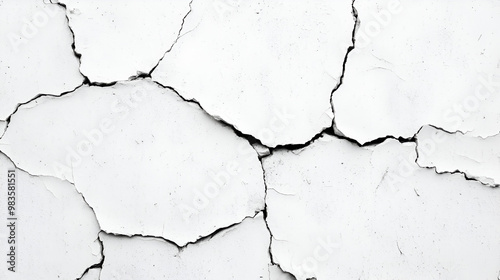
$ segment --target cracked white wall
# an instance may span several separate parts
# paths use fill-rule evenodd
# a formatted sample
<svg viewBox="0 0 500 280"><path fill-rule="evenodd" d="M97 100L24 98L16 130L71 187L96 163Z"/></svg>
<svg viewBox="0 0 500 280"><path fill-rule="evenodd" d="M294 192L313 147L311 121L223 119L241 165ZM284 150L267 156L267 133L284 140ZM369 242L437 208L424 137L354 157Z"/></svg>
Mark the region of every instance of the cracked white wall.
<svg viewBox="0 0 500 280"><path fill-rule="evenodd" d="M0 76L0 208L1 219L8 224L0 230L1 254L5 257L0 279L105 279L269 279L273 280L392 279L500 280L500 173L499 48L500 3L496 0L455 1L365 0L250 1L236 0L146 1L0 0ZM16 169L15 197L8 175L11 169Z"/></svg>

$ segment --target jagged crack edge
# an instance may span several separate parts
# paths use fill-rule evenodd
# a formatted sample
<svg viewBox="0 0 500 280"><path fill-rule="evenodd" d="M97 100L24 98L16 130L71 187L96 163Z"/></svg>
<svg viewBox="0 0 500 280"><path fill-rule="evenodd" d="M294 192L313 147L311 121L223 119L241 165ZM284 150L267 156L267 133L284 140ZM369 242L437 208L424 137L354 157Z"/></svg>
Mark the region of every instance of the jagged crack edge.
<svg viewBox="0 0 500 280"><path fill-rule="evenodd" d="M264 204L263 217L265 224L270 236L268 251L268 253L270 260L271 264L274 265L280 269L283 273L287 274L293 278L293 279L297 280L297 277L290 272L283 269L280 264L275 261L272 252L272 243L274 238L271 230L267 220L268 216L267 201L268 188L266 180L266 172L263 163L264 159L263 158L259 158L259 159L261 166L263 177L263 178L265 189Z"/></svg>
<svg viewBox="0 0 500 280"><path fill-rule="evenodd" d="M188 16L191 14L192 10L192 4L194 0L189 1L189 11L185 14L183 18L176 38L169 48L158 61L156 65L147 73L143 73L139 74L139 76L152 78L151 77L152 73L153 73L164 58L168 52L169 53L172 50L182 35L181 36L184 26L185 22Z"/></svg>
<svg viewBox="0 0 500 280"><path fill-rule="evenodd" d="M8 129L13 115L16 114L21 106L26 105L37 100L38 99L44 97L54 97L59 98L71 93L75 92L78 89L84 85L84 83L82 83L71 90L63 92L59 94L39 94L27 101L18 104L15 109L6 119L6 125L5 129L3 133L0 137L1 138L4 136Z"/></svg>
<svg viewBox="0 0 500 280"><path fill-rule="evenodd" d="M435 129L451 135L456 134L467 135L463 132L458 130L454 132L449 131L437 126L429 124L423 126L417 131L413 137L414 138L416 155L415 164L420 168L433 170L437 175L450 174L461 174L465 180L470 181L474 181L480 183L480 184L488 187L495 188L500 187L500 184L491 184L483 182L475 176L469 175L465 172L459 170L458 168L453 171L438 171L436 166L421 166L418 162L420 155L418 148L419 143L418 142L418 135L421 130L426 126L432 127ZM481 139L486 139L485 137Z"/></svg>
<svg viewBox="0 0 500 280"><path fill-rule="evenodd" d="M21 168L19 168L11 158L7 155L4 152L0 151L0 154L4 155L11 163L14 167L15 169L25 173L29 176L34 178L45 177L55 178L59 180L65 181L72 185L76 191L82 198L85 204L89 207L92 212L100 230L101 232L102 230L99 221L95 212L93 208L87 201L83 195L76 187L73 183L66 180L62 180L62 179L50 176L42 175L34 175ZM80 280L90 269L97 268L102 268L104 261L105 256L104 255L104 248L102 240L97 235L97 239L100 244L101 250L101 260L97 263L93 264L85 269L85 270L77 280Z"/></svg>
<svg viewBox="0 0 500 280"><path fill-rule="evenodd" d="M70 24L70 18L69 20L67 5L63 3L59 2L55 2L55 3L51 1L52 4L57 5L61 7L65 10L65 15L68 28L70 31L72 35L72 42L71 47L74 55L77 59L79 64L78 70L80 74L83 78L83 84L87 85L104 87L109 86L111 86L117 83L117 81L109 82L110 83L102 82L92 82L81 70L81 62L82 54L77 51L76 48L76 44L75 33Z"/></svg>
<svg viewBox="0 0 500 280"><path fill-rule="evenodd" d="M102 270L105 259L104 248L104 244L99 235L102 231L102 229L98 234L97 238L96 240L100 243L101 251L101 258L100 262L92 265L86 268L79 278L75 279L77 280L81 280L90 270L95 269L100 269ZM99 280L100 278L100 272L99 274Z"/></svg>
<svg viewBox="0 0 500 280"><path fill-rule="evenodd" d="M353 0L351 4L352 10L352 15L354 20L354 24L351 35L351 39L352 45L348 47L343 63L341 77L340 75L339 81L335 88L332 91L330 97L330 103L332 111L333 116L331 125L335 134L338 132L339 136L347 138L336 126L335 117L335 111L334 107L333 98L334 93L338 90L343 83L343 81L346 69L348 58L350 53L355 49L356 43L356 34L360 24L359 16L354 4L355 4L355 0ZM350 140L357 142L356 140L352 139Z"/></svg>

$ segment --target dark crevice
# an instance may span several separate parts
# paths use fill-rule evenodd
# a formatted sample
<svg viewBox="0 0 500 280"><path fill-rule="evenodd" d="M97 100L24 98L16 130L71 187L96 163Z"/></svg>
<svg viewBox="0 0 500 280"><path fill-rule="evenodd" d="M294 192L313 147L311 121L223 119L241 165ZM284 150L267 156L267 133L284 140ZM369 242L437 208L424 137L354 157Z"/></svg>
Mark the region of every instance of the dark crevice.
<svg viewBox="0 0 500 280"><path fill-rule="evenodd" d="M334 136L340 139L346 140L355 145L359 147L364 147L375 146L381 144L387 140L392 139L397 141L401 143L415 143L416 140L414 135L411 137L406 138L401 136L397 137L391 135L383 136L385 137L380 137L364 143L362 144L357 141L354 139L349 138L345 136L329 130L329 131L325 132L330 135Z"/></svg>
<svg viewBox="0 0 500 280"><path fill-rule="evenodd" d="M457 130L453 132L437 126L430 124L425 125L441 131L445 133L450 135L461 134L462 136L469 137L478 138L483 140L500 135L500 132L497 133L489 136L484 137L482 136L471 136L467 135L467 132L464 132L460 130ZM422 130L424 126L423 126L418 130L417 134Z"/></svg>
<svg viewBox="0 0 500 280"><path fill-rule="evenodd" d="M279 265L275 264L274 264L281 272L282 273L290 277L291 279L296 280L297 280L297 277L291 273L283 270ZM272 280L271 278L270 280Z"/></svg>
<svg viewBox="0 0 500 280"><path fill-rule="evenodd" d="M94 264L87 268L77 280L79 280L85 276L91 269L102 268L104 261L105 257L104 252L104 246L102 241L100 237L98 232L97 240L99 241L101 248L101 259L99 263ZM75 190L82 198L85 204L89 207L93 214L101 233L102 229L96 213L94 209L88 202L84 195L80 192L76 186L76 184L70 182L68 183L72 184Z"/></svg>
<svg viewBox="0 0 500 280"><path fill-rule="evenodd" d="M181 34L183 30L186 19L188 16L192 11L192 6L193 0L191 0L189 4L189 10L185 15L182 20L181 25L180 27L176 38L170 47L163 55L159 60L155 66L148 72L150 73L141 73L146 77L151 77L151 76L153 72L158 66L163 59L164 59L165 55L171 51L181 36Z"/></svg>
<svg viewBox="0 0 500 280"><path fill-rule="evenodd" d="M80 277L75 280L79 280L90 270L96 268L102 268L104 261L105 256L104 255L104 248L102 240L101 240L98 235L97 240L99 241L101 248L101 259L99 263L93 264L87 268L85 270ZM45 175L34 175L21 168L18 167L10 157L1 151L0 152L0 153L8 159L14 167L15 169L25 173L31 177L36 178L42 177ZM100 225L95 212L92 206L90 206L90 205L85 198L82 193L81 194L72 182L66 181L75 187L75 191L81 196L84 202L91 210L100 229Z"/></svg>
<svg viewBox="0 0 500 280"><path fill-rule="evenodd" d="M39 177L39 175L34 175L23 169L17 166L16 165L14 161L6 154L0 150L0 154L4 156L11 162L15 169L23 172L27 174L32 177Z"/></svg>
<svg viewBox="0 0 500 280"><path fill-rule="evenodd" d="M351 39L352 45L348 47L343 63L341 76L340 77L339 82L336 86L332 91L330 97L330 103L332 110L333 115L332 122L332 127L335 132L340 132L336 134L338 134L348 139L348 138L344 136L336 126L335 119L335 112L334 108L333 97L334 93L338 90L343 83L344 75L345 75L346 67L349 55L351 51L355 49L355 45L356 39L355 37L360 24L360 22L357 10L354 5L356 0L353 0L351 4L352 10L352 14L354 21L354 26L352 30Z"/></svg>
<svg viewBox="0 0 500 280"><path fill-rule="evenodd" d="M290 151L302 149L308 146L318 139L324 136L324 135L328 135L342 140L345 140L358 147L366 147L375 146L381 144L387 140L392 139L397 141L401 143L415 143L416 139L415 140L415 135L411 137L407 138L401 137L396 137L389 135L383 137L377 138L368 142L362 144L356 140L345 136L334 131L335 130L331 127L325 129L316 135L309 141L303 144L295 144L279 145L274 148L270 148L271 154L275 151L284 150L290 150Z"/></svg>
<svg viewBox="0 0 500 280"><path fill-rule="evenodd" d="M1 138L3 137L9 127L12 116L18 111L20 107L27 104L37 100L38 99L42 97L58 97L56 98L62 97L75 91L84 85L85 84L81 84L69 91L64 92L60 94L39 94L27 101L18 104L15 109L6 119L6 126L4 132L0 137Z"/></svg>
<svg viewBox="0 0 500 280"><path fill-rule="evenodd" d="M441 131L450 135L459 134L465 135L465 133L461 131L451 132L440 127L433 125L429 124L423 126L417 131L413 137L415 140L415 150L416 154L415 163L419 168L429 169L433 170L436 174L440 175L445 174L460 174L468 181L474 181L479 183L485 186L495 188L500 187L500 184L493 184L485 183L474 177L469 175L464 172L457 169L453 171L444 171L438 172L436 166L428 167L430 166L421 166L418 162L420 155L418 148L418 135L422 129L426 126L428 126ZM484 139L486 138L481 138Z"/></svg>
<svg viewBox="0 0 500 280"><path fill-rule="evenodd" d="M361 147L364 146L355 140L347 137L343 134L336 128L335 119L335 115L333 103L333 95L340 87L342 85L348 59L350 53L355 47L355 36L357 31L359 27L360 22L358 17L358 13L354 5L355 0L353 0L351 4L352 10L351 12L354 20L354 25L351 34L351 39L352 45L348 47L343 61L342 70L339 80L338 84L335 86L330 95L330 105L332 110L333 116L331 127L326 128L312 137L310 140L302 144L291 144L279 145L272 149L271 150L271 154L273 150L294 150L301 149L308 146L316 140L320 138L325 134L331 135L336 137L340 139L346 140ZM387 137L374 140L373 143L366 143L366 146L375 145L384 141L388 138L390 138L388 135Z"/></svg>
<svg viewBox="0 0 500 280"><path fill-rule="evenodd" d="M254 218L264 210L255 211L255 212L253 216L247 216L242 220L239 222L223 227L217 229L208 235L204 236L200 236L197 240L190 242L183 246L179 247L180 251L181 252L190 245L196 244L200 242L207 241L211 239L216 235L221 232L237 226L243 222L247 219L252 219Z"/></svg>
<svg viewBox="0 0 500 280"><path fill-rule="evenodd" d="M102 82L97 82L83 83L90 86L101 87L109 87L113 86L118 83L118 81L115 81L106 83Z"/></svg>
<svg viewBox="0 0 500 280"><path fill-rule="evenodd" d="M277 267L284 273L290 276L294 279L297 280L297 278L291 273L283 269L280 264L274 261L274 257L272 253L272 243L274 238L272 232L270 228L267 220L268 216L268 208L267 202L268 188L266 178L266 172L263 163L264 159L260 158L259 160L261 165L263 177L263 180L265 188L264 204L263 217L265 224L270 236L268 251L268 253L270 260L271 264L276 266Z"/></svg>
<svg viewBox="0 0 500 280"><path fill-rule="evenodd" d="M129 81L144 79L151 78L151 75L149 73L139 72L138 71L137 75L132 76L127 80L131 80Z"/></svg>
<svg viewBox="0 0 500 280"><path fill-rule="evenodd" d="M409 142L414 142L414 137L408 138L388 136L378 138L363 144L354 139L345 136L336 126L334 116L332 120L332 126L324 129L306 142L301 144L284 144L274 147L270 147L262 143L263 142L252 135L244 133L232 124L219 117L214 116L208 113L198 101L194 99L186 99L176 90L172 87L164 85L157 81L152 81L160 86L174 91L181 99L187 102L194 103L208 115L215 120L232 129L236 135L245 139L252 145L259 144L269 149L271 154L258 157L263 158L273 154L273 150L296 150L304 148L308 146L316 140L320 138L325 134L349 141L359 147L373 146L382 143L388 139L394 139L402 143ZM354 26L352 30L351 37L352 45L348 47L346 54L343 61L342 71L339 82L331 92L330 101L333 114L334 113L333 98L333 94L339 89L342 84L345 73L348 57L350 53L355 47L355 36L360 22L358 17L358 13L354 5L355 0L351 3L354 22ZM171 46L149 73L140 72L136 75L130 77L128 81L144 79L150 79L153 72L166 55L171 51L181 36L186 19L192 11L192 6L193 0L189 4L190 9L183 18L177 37ZM82 74L85 79L84 84L92 86L106 87L115 85L117 81L108 83L90 82L86 76ZM75 49L74 33L69 24L69 19L67 15L68 25L73 36L73 41L72 48L76 56L80 61L81 55ZM62 3L56 3L66 9L66 5ZM25 103L33 101L31 100Z"/></svg>
<svg viewBox="0 0 500 280"><path fill-rule="evenodd" d="M446 171L438 172L435 166L433 167L420 166L417 162L418 167L422 168L427 169L433 170L436 174L440 175L447 174L460 174L468 181L472 181L480 183L480 184L488 187L495 188L500 187L500 184L491 184L485 183L476 178L466 174L466 173L457 169L453 171ZM418 154L417 156L417 161L418 159Z"/></svg>
<svg viewBox="0 0 500 280"><path fill-rule="evenodd" d="M187 99L177 92L177 90L172 87L168 86L164 86L164 85L157 81L151 81L163 88L168 89L176 93L183 101L197 105L198 107L210 117L223 125L228 127L232 129L236 135L247 140L251 145L254 144L259 144L271 150L271 148L262 143L260 140L251 135L242 132L232 124L229 123L222 119L218 117L216 117L208 113L198 101L194 99Z"/></svg>
<svg viewBox="0 0 500 280"><path fill-rule="evenodd" d="M101 258L100 262L92 265L85 269L85 270L81 275L80 277L75 280L81 280L90 270L95 269L102 269L105 260L104 249L104 245L98 233L97 239L100 244L101 250Z"/></svg>
<svg viewBox="0 0 500 280"><path fill-rule="evenodd" d="M292 144L278 145L274 148L270 148L272 155L272 152L280 150L296 150L304 148L308 146L314 142L316 140L322 137L326 134L328 134L328 130L329 132L333 128L329 127L324 129L320 132L315 135L309 140L306 142L302 144Z"/></svg>
<svg viewBox="0 0 500 280"><path fill-rule="evenodd" d="M256 213L252 216L246 216L242 221L234 223L224 227L219 228L209 234L204 236L200 236L199 238L194 241L187 242L186 244L182 246L171 240L167 239L163 236L159 236L139 234L126 234L110 232L102 229L102 232L108 235L121 238L131 238L135 237L150 238L158 239L162 240L167 243L174 246L181 252L185 249L190 245L198 244L198 243L212 239L214 236L223 231L234 227L240 224L247 219L251 219L255 218L258 214L262 212L262 210L254 212Z"/></svg>
<svg viewBox="0 0 500 280"><path fill-rule="evenodd" d="M6 119L6 127L3 133L0 137L1 139L9 127L12 115L16 113L20 107L36 100L39 98L46 96L57 97L61 97L65 95L73 92L78 89L84 85L102 87L107 87L115 85L118 81L114 81L109 83L91 82L88 77L81 72L80 67L78 67L78 71L83 78L83 82L79 85L73 89L68 91L63 92L60 94L51 94L45 93L39 94L27 101L18 104L15 109ZM69 23L69 18L67 14L67 7L64 3L56 2L51 2L49 3L62 7L66 11L65 15L68 27L72 35L72 43L71 47L73 51L75 57L77 58L79 65L81 65L81 54L76 51L75 40L75 35Z"/></svg>

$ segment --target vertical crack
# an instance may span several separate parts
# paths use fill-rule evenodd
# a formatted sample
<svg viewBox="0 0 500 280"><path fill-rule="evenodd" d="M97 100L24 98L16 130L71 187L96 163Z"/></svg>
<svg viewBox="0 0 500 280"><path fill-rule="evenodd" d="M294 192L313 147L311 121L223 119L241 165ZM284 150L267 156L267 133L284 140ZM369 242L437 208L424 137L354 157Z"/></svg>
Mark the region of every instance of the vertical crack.
<svg viewBox="0 0 500 280"><path fill-rule="evenodd" d="M100 255L101 253L101 259L99 263L93 264L87 268L85 270L80 277L75 280L80 280L92 269L100 268L101 270L103 265L105 257L104 252L104 245L99 235L103 231L98 219L96 213L94 209L87 201L84 195L76 187L75 183L68 182L72 184L77 193L81 196L85 204L89 207L93 214L100 230L98 234L97 239L100 244L101 250Z"/></svg>
<svg viewBox="0 0 500 280"><path fill-rule="evenodd" d="M333 94L339 89L343 82L343 80L345 73L348 57L351 51L355 49L355 44L356 38L355 38L360 22L357 10L354 5L355 1L356 0L353 0L351 5L352 9L352 14L354 21L354 25L352 30L351 39L352 45L348 47L343 63L341 76L340 77L339 82L333 90L332 90L330 98L330 102L332 110L333 115L332 122L332 127L335 133L341 132L336 128L335 117L335 113L333 101ZM343 136L342 132L340 136Z"/></svg>

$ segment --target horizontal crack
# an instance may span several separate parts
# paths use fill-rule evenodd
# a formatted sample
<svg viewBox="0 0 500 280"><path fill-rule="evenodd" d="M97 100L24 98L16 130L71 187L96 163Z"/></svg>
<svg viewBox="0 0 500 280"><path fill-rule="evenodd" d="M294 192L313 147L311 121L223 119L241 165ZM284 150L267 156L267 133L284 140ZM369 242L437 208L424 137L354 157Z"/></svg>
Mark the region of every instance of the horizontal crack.
<svg viewBox="0 0 500 280"><path fill-rule="evenodd" d="M452 135L457 134L466 135L466 133L458 130L454 132L447 131L443 128L433 125L429 124L421 127L415 134L412 138L415 139L415 149L416 155L415 163L418 167L426 169L430 169L434 171L437 175L448 174L460 174L468 181L474 181L479 183L485 186L496 188L496 187L500 187L500 184L493 184L485 183L481 181L473 176L468 175L464 172L457 169L453 171L443 171L441 172L437 171L437 167L435 166L430 167L426 166L422 166L417 162L420 156L418 148L419 143L418 142L418 135L421 130L426 126L428 126L446 133ZM481 139L487 139L485 138L481 137Z"/></svg>
<svg viewBox="0 0 500 280"><path fill-rule="evenodd" d="M343 83L344 75L345 75L346 67L349 55L355 48L356 38L355 40L356 33L359 27L360 22L357 10L354 5L355 1L356 0L353 0L351 4L352 10L352 15L354 20L354 24L351 35L351 39L352 45L348 47L343 63L341 75L339 79L339 83L336 86L332 91L330 97L330 104L332 111L333 115L331 127L332 127L334 131L338 131L340 132L336 126L335 119L335 111L334 107L333 98L334 93L338 90ZM341 132L339 135L343 135Z"/></svg>
<svg viewBox="0 0 500 280"><path fill-rule="evenodd" d="M255 218L255 217L264 210L256 211L256 213L252 216L247 216L240 221L229 225L224 227L219 228L209 234L204 236L200 236L199 238L194 241L187 242L186 244L181 246L174 241L168 239L162 236L147 235L141 234L128 234L118 233L107 231L103 229L102 232L108 235L116 237L129 238L138 237L158 239L162 240L169 244L175 246L180 253L190 245L197 244L201 242L209 240L222 231L232 228L240 224L247 219L251 219Z"/></svg>
<svg viewBox="0 0 500 280"><path fill-rule="evenodd" d="M100 244L101 248L101 259L99 263L93 264L85 269L85 270L77 280L79 280L91 269L98 268L102 268L105 256L104 255L104 250L103 243L99 236L97 236L97 239ZM27 174L29 176L35 178L45 177L50 178L54 178L60 180L61 180L60 178L52 177L53 176L39 175L34 175L21 168L18 167L10 158L10 157L1 151L0 150L0 154L4 155L11 163L15 168L16 169ZM75 185L73 183L66 180L62 180L70 184L74 187L76 192L81 196L84 202L91 210L98 225L99 229L101 228L95 212L93 208L87 201L81 192L79 192Z"/></svg>

